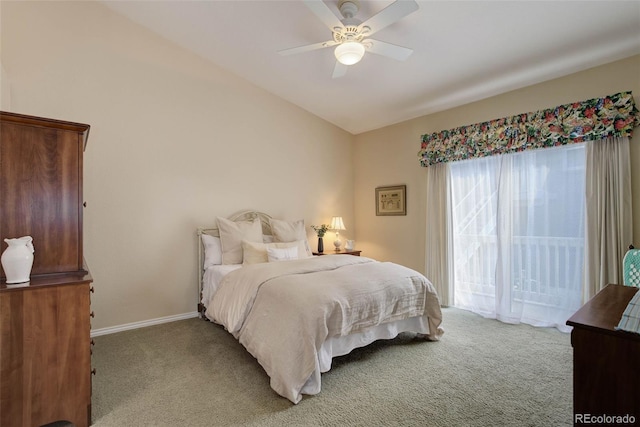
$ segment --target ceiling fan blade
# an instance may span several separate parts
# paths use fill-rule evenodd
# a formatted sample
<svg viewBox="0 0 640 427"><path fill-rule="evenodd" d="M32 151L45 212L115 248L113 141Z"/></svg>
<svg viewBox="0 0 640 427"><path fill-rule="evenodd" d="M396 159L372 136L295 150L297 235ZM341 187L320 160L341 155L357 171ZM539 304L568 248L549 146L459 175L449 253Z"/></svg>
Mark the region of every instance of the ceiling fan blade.
<svg viewBox="0 0 640 427"><path fill-rule="evenodd" d="M319 0L302 0L306 5L332 32L335 27L342 28L343 26L342 22L339 19L329 8L323 1Z"/></svg>
<svg viewBox="0 0 640 427"><path fill-rule="evenodd" d="M370 28L370 32L366 35L370 35L388 26L415 11L419 8L418 4L413 0L397 0L372 17L360 24L359 28L362 28L366 26Z"/></svg>
<svg viewBox="0 0 640 427"><path fill-rule="evenodd" d="M291 48L286 49L278 51L279 54L284 56L289 55L301 53L315 50L336 45L338 43L332 40L318 43Z"/></svg>
<svg viewBox="0 0 640 427"><path fill-rule="evenodd" d="M338 78L343 76L347 73L348 66L343 64L338 61L336 61L336 62L332 76L332 78Z"/></svg>
<svg viewBox="0 0 640 427"><path fill-rule="evenodd" d="M404 61L411 55L413 51L412 49L381 41L372 39L368 39L363 41L363 45L364 43L367 51L376 54L384 56L400 61Z"/></svg>

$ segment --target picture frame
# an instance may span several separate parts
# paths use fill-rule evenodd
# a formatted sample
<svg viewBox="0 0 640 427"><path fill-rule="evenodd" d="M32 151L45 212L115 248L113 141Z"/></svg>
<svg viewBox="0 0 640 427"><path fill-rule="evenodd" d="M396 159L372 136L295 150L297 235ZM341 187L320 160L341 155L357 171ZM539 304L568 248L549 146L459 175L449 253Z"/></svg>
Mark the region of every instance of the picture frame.
<svg viewBox="0 0 640 427"><path fill-rule="evenodd" d="M388 186L378 187L375 189L376 209L376 216L385 216L406 215L406 185L397 185L395 186Z"/></svg>

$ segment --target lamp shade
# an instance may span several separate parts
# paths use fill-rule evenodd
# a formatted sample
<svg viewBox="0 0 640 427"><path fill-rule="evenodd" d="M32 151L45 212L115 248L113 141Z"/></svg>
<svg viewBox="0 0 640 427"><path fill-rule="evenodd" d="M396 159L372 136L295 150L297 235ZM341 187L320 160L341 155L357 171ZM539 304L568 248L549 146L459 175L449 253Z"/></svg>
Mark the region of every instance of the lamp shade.
<svg viewBox="0 0 640 427"><path fill-rule="evenodd" d="M351 65L355 64L361 60L365 52L365 47L361 43L357 42L344 42L336 47L334 53L336 57L339 62L345 65Z"/></svg>
<svg viewBox="0 0 640 427"><path fill-rule="evenodd" d="M337 216L333 216L331 221L330 228L330 229L335 230L346 230L342 217Z"/></svg>

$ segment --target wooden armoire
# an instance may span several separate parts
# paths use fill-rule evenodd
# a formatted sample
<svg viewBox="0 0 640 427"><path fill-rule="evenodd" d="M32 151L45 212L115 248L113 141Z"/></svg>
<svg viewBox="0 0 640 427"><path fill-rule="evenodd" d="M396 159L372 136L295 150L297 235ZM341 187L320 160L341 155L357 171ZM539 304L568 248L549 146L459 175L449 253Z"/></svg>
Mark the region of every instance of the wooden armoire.
<svg viewBox="0 0 640 427"><path fill-rule="evenodd" d="M3 252L7 246L3 239L32 236L35 249L30 281L25 284L7 284L4 270L0 278L0 425L4 427L26 427L39 426L58 421L68 421L79 427L91 425L91 383L90 294L93 290L92 279L83 259L83 156L89 130L89 125L4 112L0 112L0 241Z"/></svg>

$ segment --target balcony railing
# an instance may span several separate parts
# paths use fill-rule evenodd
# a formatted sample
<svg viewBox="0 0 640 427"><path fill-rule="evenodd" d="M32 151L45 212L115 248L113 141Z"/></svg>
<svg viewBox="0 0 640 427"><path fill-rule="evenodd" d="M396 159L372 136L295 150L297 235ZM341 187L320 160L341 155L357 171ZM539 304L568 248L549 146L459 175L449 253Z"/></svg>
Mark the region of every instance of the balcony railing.
<svg viewBox="0 0 640 427"><path fill-rule="evenodd" d="M575 299L579 305L584 255L584 238L515 236L509 246L511 267L506 278L512 285L506 289L508 299L515 304L524 302L543 305L549 307L566 306L566 299ZM456 252L456 292L471 293L475 295L491 298L495 296L496 263L498 248L496 236L458 235L455 242Z"/></svg>

